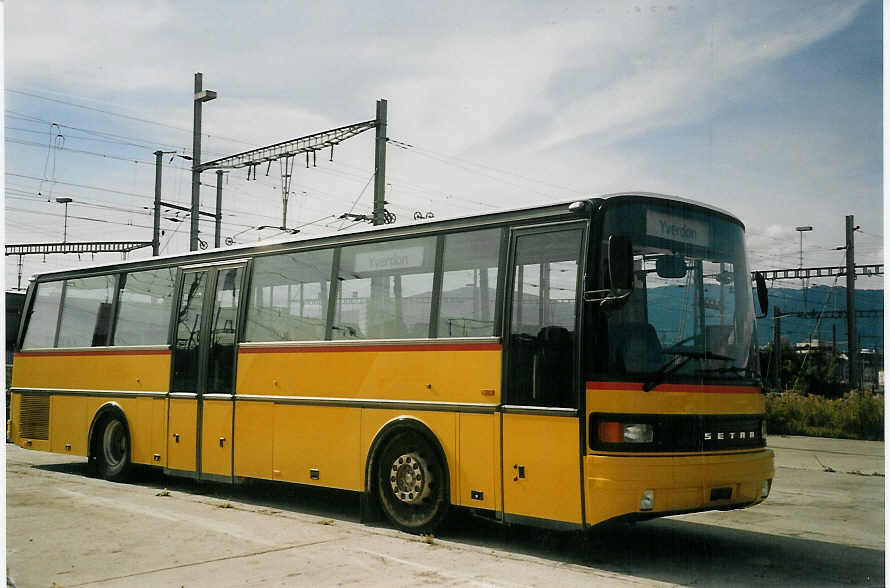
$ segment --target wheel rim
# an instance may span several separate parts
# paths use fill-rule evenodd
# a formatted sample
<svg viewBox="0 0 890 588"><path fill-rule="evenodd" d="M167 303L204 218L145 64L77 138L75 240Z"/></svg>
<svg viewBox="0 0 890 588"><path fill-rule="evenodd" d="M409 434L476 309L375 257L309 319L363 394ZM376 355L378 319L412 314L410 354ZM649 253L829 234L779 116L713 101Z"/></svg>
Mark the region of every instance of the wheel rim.
<svg viewBox="0 0 890 588"><path fill-rule="evenodd" d="M122 464L127 454L127 437L122 424L117 420L113 420L108 425L105 430L103 437L103 453L106 464L112 468Z"/></svg>
<svg viewBox="0 0 890 588"><path fill-rule="evenodd" d="M425 500L430 494L430 486L433 481L426 462L420 454L413 452L401 455L395 459L391 465L389 473L390 486L396 498L400 501L407 504L417 504Z"/></svg>

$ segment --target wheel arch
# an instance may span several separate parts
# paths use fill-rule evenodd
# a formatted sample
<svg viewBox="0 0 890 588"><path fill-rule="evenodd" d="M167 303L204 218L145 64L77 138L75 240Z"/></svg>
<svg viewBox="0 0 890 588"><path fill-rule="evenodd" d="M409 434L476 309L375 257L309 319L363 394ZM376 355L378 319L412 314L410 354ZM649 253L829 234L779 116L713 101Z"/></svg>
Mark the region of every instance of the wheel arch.
<svg viewBox="0 0 890 588"><path fill-rule="evenodd" d="M423 436L435 449L442 464L445 477L444 486L446 494L446 503L450 505L451 497L451 479L449 463L442 444L427 424L415 417L407 416L401 416L393 419L384 424L377 432L368 449L365 462L363 491L368 500L375 500L375 481L374 470L380 450L388 440L399 432L408 430L416 432Z"/></svg>
<svg viewBox="0 0 890 588"><path fill-rule="evenodd" d="M88 461L92 463L97 459L96 452L95 434L99 425L107 418L113 416L118 417L121 421L127 434L128 438L132 440L129 428L129 423L123 410L117 402L111 401L99 407L92 418L89 430L87 442ZM132 446L130 445L127 450L132 452Z"/></svg>

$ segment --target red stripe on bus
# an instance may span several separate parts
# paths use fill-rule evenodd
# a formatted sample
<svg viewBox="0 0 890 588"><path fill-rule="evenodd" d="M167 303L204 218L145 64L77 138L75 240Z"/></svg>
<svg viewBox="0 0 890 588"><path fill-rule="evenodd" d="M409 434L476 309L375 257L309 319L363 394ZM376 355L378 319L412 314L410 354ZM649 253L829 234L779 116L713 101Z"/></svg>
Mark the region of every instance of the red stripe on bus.
<svg viewBox="0 0 890 588"><path fill-rule="evenodd" d="M258 348L240 348L239 353L291 353L324 352L373 352L398 351L501 351L501 344L473 344L407 345L373 345L351 346L323 346L301 347L288 347L278 346Z"/></svg>
<svg viewBox="0 0 890 588"><path fill-rule="evenodd" d="M110 355L114 356L127 355L168 355L172 352L168 350L102 350L100 351L23 351L14 353L14 357L34 357L57 356L99 356Z"/></svg>
<svg viewBox="0 0 890 588"><path fill-rule="evenodd" d="M719 394L759 394L760 390L756 387L748 386L741 386L681 384L659 384L656 388L651 391L656 392L712 393ZM643 383L629 382L586 382L586 390L619 390L623 391L632 390L642 390Z"/></svg>

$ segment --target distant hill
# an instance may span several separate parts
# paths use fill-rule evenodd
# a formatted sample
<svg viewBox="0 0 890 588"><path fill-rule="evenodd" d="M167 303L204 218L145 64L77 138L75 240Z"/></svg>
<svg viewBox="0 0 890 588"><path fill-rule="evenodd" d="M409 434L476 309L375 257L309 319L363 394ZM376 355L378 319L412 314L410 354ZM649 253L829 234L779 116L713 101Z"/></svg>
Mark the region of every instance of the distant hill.
<svg viewBox="0 0 890 588"><path fill-rule="evenodd" d="M830 345L835 331L838 349L847 350L847 326L846 319L806 319L789 317L781 320L782 337L793 344L808 340L810 336ZM799 312L804 310L803 293L801 289L779 288L769 288L769 316L757 321L758 339L761 345L766 345L773 340L773 312L776 305L784 312ZM807 310L813 311L830 310L846 311L846 288L816 285L807 289ZM883 350L883 316L873 317L863 317L859 316L856 323L861 348ZM883 290L862 290L856 289L856 310L883 310L884 297Z"/></svg>

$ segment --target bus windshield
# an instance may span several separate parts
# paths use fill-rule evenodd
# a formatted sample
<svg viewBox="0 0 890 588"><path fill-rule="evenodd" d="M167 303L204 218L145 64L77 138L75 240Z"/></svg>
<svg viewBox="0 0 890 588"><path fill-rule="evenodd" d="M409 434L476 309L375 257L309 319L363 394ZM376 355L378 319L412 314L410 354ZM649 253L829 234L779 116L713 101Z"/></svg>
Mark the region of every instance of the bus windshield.
<svg viewBox="0 0 890 588"><path fill-rule="evenodd" d="M602 267L606 269L607 241L612 234L631 239L634 259L634 287L625 304L607 313L608 371L610 378L642 380L644 389L649 390L664 382L695 383L752 380L759 378L758 358L754 348L754 311L750 275L747 267L742 226L720 214L680 203L642 199L617 203L608 207L604 218Z"/></svg>

